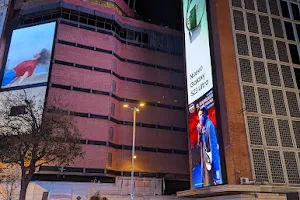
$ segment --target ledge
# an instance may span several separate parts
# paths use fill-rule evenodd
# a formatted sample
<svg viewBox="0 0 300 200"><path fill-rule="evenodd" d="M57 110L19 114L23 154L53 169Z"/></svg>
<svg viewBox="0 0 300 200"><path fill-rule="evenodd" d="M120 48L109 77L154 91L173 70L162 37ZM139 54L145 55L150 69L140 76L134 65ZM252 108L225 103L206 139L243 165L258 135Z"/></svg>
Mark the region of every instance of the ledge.
<svg viewBox="0 0 300 200"><path fill-rule="evenodd" d="M260 185L221 185L219 186L215 186L197 189L188 190L179 192L177 192L177 196L180 197L191 197L195 198L206 197L210 197L224 195L240 194L259 193L272 193L283 194L295 192L300 192L300 187L286 186L282 186Z"/></svg>

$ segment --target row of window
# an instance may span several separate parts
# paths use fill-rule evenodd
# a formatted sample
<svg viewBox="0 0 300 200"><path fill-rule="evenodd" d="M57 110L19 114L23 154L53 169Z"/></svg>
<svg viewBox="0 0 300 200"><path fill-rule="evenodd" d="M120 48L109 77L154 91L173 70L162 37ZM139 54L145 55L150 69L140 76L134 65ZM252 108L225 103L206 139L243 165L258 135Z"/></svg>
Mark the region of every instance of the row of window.
<svg viewBox="0 0 300 200"><path fill-rule="evenodd" d="M105 18L94 14L90 14L76 10L64 8L58 7L60 8L53 9L43 13L43 12L33 14L23 15L23 20L22 24L29 24L36 23L53 19L62 18L65 23L72 26L79 27L92 31L97 31L103 33L112 35L116 37L120 42L140 47L152 49L158 51L169 53L177 55L182 56L183 50L183 42L181 36L175 36L167 35L152 31L147 33L142 31L137 31L132 28L123 28L120 23L112 19ZM67 6L65 2L63 6ZM70 3L70 7L73 7Z"/></svg>
<svg viewBox="0 0 300 200"><path fill-rule="evenodd" d="M103 115L87 113L77 112L69 111L65 111L65 114L73 116L81 117L98 119L107 120L111 121L117 124L122 125L133 126L133 122L126 121L122 120L118 120L112 117ZM174 131L182 132L186 132L187 131L186 128L177 127L171 126L167 126L154 124L142 123L138 122L137 124L136 122L136 126L148 128L160 129ZM71 90L70 86L63 86L55 85L59 87L56 88L70 89ZM54 85L53 83L52 86Z"/></svg>
<svg viewBox="0 0 300 200"><path fill-rule="evenodd" d="M58 88L67 90L71 90L76 91L89 93L96 94L100 95L111 96L115 99L121 102L125 102L138 104L142 100L138 100L123 98L119 97L114 94L110 93L111 92L96 90L92 89L82 88L71 86L64 85L52 83L49 85L55 88ZM185 111L185 108L183 107L176 106L164 104L151 102L147 102L143 101L144 102L149 106L165 108L169 109L180 110Z"/></svg>
<svg viewBox="0 0 300 200"><path fill-rule="evenodd" d="M107 141L86 140L81 140L82 145L83 144L101 146L106 146L111 147L115 149L130 150L132 150L132 146L127 145L123 145L115 144L111 142ZM139 146L135 146L135 150L138 151L154 152L163 153L174 154L187 155L187 151L172 149L155 148ZM110 130L113 130L113 127L110 127Z"/></svg>
<svg viewBox="0 0 300 200"><path fill-rule="evenodd" d="M95 51L112 55L116 57L120 61L134 64L139 65L145 67L157 68L158 69L169 71L177 73L184 73L184 71L182 70L169 67L167 67L155 64L148 63L140 61L133 60L121 57L113 51L108 50L99 48L97 47L90 46L77 43L61 40L56 41L61 44L62 44L79 48L87 49L88 50Z"/></svg>
<svg viewBox="0 0 300 200"><path fill-rule="evenodd" d="M268 13L268 6L270 10L270 14L278 16L280 16L280 9L281 7L281 12L283 17L293 19L299 21L300 21L300 17L299 6L297 3L294 3L290 2L290 5L287 1L283 0L278 1L280 2L279 5L277 0L255 0L257 1L251 0L243 0L244 4L243 5L242 0L232 0L232 6L234 7L241 8L245 8L245 9L254 11L256 10L255 6L255 2L256 2L257 10L258 12L267 13Z"/></svg>
<svg viewBox="0 0 300 200"><path fill-rule="evenodd" d="M118 120L112 117L103 115L87 113L77 112L70 111L66 111L67 114L73 116L81 117L98 119L107 120L111 121L117 124L122 125L133 126L133 122L126 121L122 120ZM138 123L140 122L136 123L136 126L147 128L151 128L158 129L174 131L182 132L186 132L186 128L175 127L171 126L165 126L161 125L144 123Z"/></svg>
<svg viewBox="0 0 300 200"><path fill-rule="evenodd" d="M240 69L241 79L243 82L260 84L267 85L269 84L267 78L268 77L269 77L271 86L291 88L295 88L294 81L294 79L292 73L294 70L295 80L298 89L300 89L300 69L298 68L292 67L293 70L291 70L291 67L286 65L281 65L279 68L278 65L274 63L269 63L269 61L266 65L264 62L256 60L252 61L243 58L239 58L239 65ZM252 69L254 72L254 74L252 74ZM280 75L280 74L282 74L282 80Z"/></svg>
<svg viewBox="0 0 300 200"><path fill-rule="evenodd" d="M281 9L282 13L282 16L286 18L290 18L296 20L296 21L300 21L300 16L299 5L297 4L291 3L289 4L288 2L280 0ZM289 7L290 4L290 9Z"/></svg>
<svg viewBox="0 0 300 200"><path fill-rule="evenodd" d="M276 118L278 119L264 117L252 116L246 116L247 120L248 132L250 141L249 141L251 145L256 145L261 146L265 145L271 147L279 147L296 148L300 148L300 121L289 120L282 118L283 119Z"/></svg>
<svg viewBox="0 0 300 200"><path fill-rule="evenodd" d="M300 114L299 103L297 99L297 96L295 92L286 91L275 89L270 90L267 88L255 87L247 85L243 85L242 90L243 88L244 99L247 113L248 112L258 113L259 109L258 104L260 104L262 114L271 114L276 113L276 115L288 116L288 110L291 117L300 118ZM274 112L272 106L272 101L274 106ZM286 98L287 104L284 102ZM272 97L273 101L269 98Z"/></svg>
<svg viewBox="0 0 300 200"><path fill-rule="evenodd" d="M183 91L184 89L184 88L176 86L170 85L154 82L143 80L130 78L124 77L121 76L111 70L106 69L92 66L88 66L75 63L67 62L59 60L55 60L54 63L62 65L74 67L99 72L112 74L116 77L121 80L132 82L149 85L166 88ZM114 92L116 92L116 86L115 84L113 91ZM115 64L114 68L115 70L117 66Z"/></svg>
<svg viewBox="0 0 300 200"><path fill-rule="evenodd" d="M246 19L248 26L248 30L250 33L259 34L258 23L259 20L260 23L261 31L263 35L272 36L271 28L271 24L268 16L264 16L260 15L259 16L258 21L257 19L256 14L246 12ZM300 24L288 22L289 21L284 21L283 25L284 25L285 30L286 34L288 40L295 41L296 41L296 35L298 36L298 40L300 40ZM245 22L244 20L245 18L242 11L234 10L233 11L234 22L235 26L235 30L244 31L246 30L245 26ZM272 18L272 28L273 26L275 36L280 38L284 38L284 35L281 20L276 18ZM294 31L294 27L295 29L297 31Z"/></svg>
<svg viewBox="0 0 300 200"><path fill-rule="evenodd" d="M124 145L120 145L112 143L108 141L104 141L86 140L81 140L81 143L84 144L96 145L103 146L108 146L117 149L132 150L132 146ZM154 152L166 153L177 154L182 154L186 155L187 153L187 151L186 151L171 149L153 148L140 146L136 146L135 149L136 150ZM11 108L10 113L11 116L15 116L24 114L28 113L26 111L26 106L16 106ZM110 127L109 134L109 139L112 140L113 140L114 134L114 128L112 127ZM115 105L116 104L112 104L112 110L111 108L112 115L114 115ZM70 115L73 115L78 116L78 113L74 112L70 112Z"/></svg>
<svg viewBox="0 0 300 200"><path fill-rule="evenodd" d="M291 57L293 63L296 64L300 65L300 59L299 55L298 46L295 44L289 43L288 45L289 49L287 51L286 43L281 41L276 41L275 43L277 47L277 53L276 54L274 42L272 39L264 38L261 41L259 37L253 36L249 36L249 40L252 54L253 57L259 58L263 58L262 48L262 44L263 42L265 54L266 59L273 60L277 60L276 55L277 54L280 61L283 62L289 62L288 51L289 50ZM238 53L240 55L247 56L251 55L250 54L248 47L248 43L247 36L243 34L237 33L236 36L236 41Z"/></svg>
<svg viewBox="0 0 300 200"><path fill-rule="evenodd" d="M47 166L41 166L39 170L39 172L44 172L42 171L49 172L49 171L56 172L73 172L97 174L105 174L103 173L110 175L122 176L129 177L131 172L119 171L112 170L106 169L87 168L67 167ZM189 175L187 174L175 174L165 173L141 172L136 172L135 171L134 176L145 177L151 177L162 178L168 175L178 179L184 179L188 180L189 179Z"/></svg>

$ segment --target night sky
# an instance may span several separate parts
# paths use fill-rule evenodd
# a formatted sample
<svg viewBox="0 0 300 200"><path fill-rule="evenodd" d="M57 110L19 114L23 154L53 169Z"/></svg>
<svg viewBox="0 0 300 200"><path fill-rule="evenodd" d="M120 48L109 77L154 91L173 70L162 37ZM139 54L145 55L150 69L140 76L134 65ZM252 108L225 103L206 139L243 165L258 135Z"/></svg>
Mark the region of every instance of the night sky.
<svg viewBox="0 0 300 200"><path fill-rule="evenodd" d="M167 26L170 28L178 30L182 30L182 19L181 14L182 16L181 7L181 0L136 0L136 6L137 14L142 17L143 22L144 21L148 21L148 19L151 19L151 23L159 25Z"/></svg>

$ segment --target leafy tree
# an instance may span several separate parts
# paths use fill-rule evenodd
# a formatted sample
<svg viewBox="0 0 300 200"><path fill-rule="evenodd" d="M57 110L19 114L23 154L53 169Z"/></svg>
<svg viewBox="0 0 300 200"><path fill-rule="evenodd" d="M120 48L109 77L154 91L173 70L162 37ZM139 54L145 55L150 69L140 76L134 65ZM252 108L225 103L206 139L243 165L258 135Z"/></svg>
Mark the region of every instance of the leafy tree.
<svg viewBox="0 0 300 200"><path fill-rule="evenodd" d="M29 183L38 167L49 164L58 165L68 164L73 161L76 157L83 155L81 146L79 143L80 135L75 122L66 112L56 106L47 105L44 109L44 96L40 94L35 94L34 89L20 90L22 91L6 92L0 93L0 158L3 163L20 165L21 171L21 186L19 200L25 200L26 192ZM56 102L55 105L60 104Z"/></svg>

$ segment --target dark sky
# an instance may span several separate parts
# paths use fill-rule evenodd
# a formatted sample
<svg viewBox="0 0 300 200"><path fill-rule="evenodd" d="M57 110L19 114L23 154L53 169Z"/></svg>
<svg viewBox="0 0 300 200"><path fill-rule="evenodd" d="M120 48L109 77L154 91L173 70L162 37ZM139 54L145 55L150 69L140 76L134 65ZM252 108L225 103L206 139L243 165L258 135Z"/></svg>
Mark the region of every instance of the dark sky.
<svg viewBox="0 0 300 200"><path fill-rule="evenodd" d="M151 23L152 23L169 27L177 30L181 30L182 28L182 21L181 14L182 16L181 7L181 1L183 0L136 0L136 7L137 13L141 16L143 21L148 21L146 20L151 19Z"/></svg>

